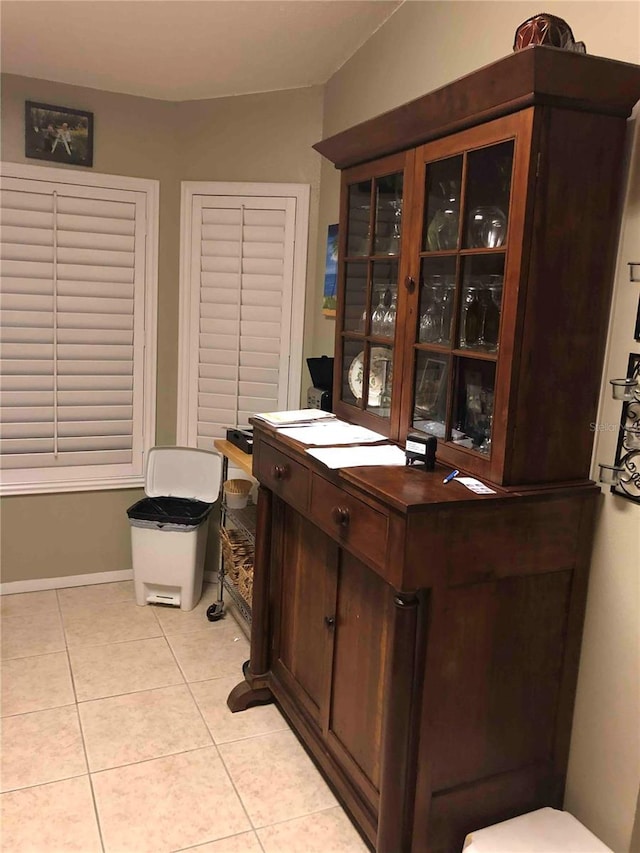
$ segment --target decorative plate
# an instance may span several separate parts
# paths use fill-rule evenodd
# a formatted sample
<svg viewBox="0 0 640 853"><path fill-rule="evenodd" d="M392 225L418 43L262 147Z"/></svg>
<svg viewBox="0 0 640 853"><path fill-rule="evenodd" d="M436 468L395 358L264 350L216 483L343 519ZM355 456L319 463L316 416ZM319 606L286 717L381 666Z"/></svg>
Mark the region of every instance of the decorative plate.
<svg viewBox="0 0 640 853"><path fill-rule="evenodd" d="M392 360L392 354L390 350L383 347L373 347L371 351L368 397L368 407L379 407L385 379L385 371ZM351 391L356 399L361 399L363 392L363 382L364 350L353 359L348 372L348 383Z"/></svg>

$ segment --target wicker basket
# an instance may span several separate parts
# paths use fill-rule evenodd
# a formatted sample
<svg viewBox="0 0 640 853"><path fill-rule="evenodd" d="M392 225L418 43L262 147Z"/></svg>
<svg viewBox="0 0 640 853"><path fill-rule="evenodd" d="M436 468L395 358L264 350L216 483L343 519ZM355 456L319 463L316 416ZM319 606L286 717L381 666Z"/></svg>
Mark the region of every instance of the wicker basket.
<svg viewBox="0 0 640 853"><path fill-rule="evenodd" d="M254 552L253 547L241 531L222 527L220 531L221 537L221 544L225 568L226 572L238 590L243 599L250 605L252 596L253 582Z"/></svg>
<svg viewBox="0 0 640 853"><path fill-rule="evenodd" d="M246 506L249 494L253 485L251 481L244 479L232 479L224 482L223 486L224 490L225 501L230 508L242 508Z"/></svg>

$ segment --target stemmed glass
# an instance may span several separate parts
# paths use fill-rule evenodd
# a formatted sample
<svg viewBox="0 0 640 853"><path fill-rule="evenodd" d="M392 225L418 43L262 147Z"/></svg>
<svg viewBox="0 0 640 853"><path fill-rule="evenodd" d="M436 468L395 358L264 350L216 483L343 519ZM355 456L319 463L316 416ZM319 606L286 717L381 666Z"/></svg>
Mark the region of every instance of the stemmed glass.
<svg viewBox="0 0 640 853"><path fill-rule="evenodd" d="M480 301L478 295L478 286L474 284L466 287L463 293L462 320L460 334L460 348L473 348L477 346L480 332Z"/></svg>
<svg viewBox="0 0 640 853"><path fill-rule="evenodd" d="M501 314L503 281L502 276L491 276L489 286L490 301L489 308L490 308L488 330L486 335L487 341L487 346L494 351L498 349L500 318Z"/></svg>
<svg viewBox="0 0 640 853"><path fill-rule="evenodd" d="M371 333L374 335L379 335L384 334L383 329L383 324L386 311L386 308L384 304L384 292L380 290L378 304L374 310L371 319Z"/></svg>
<svg viewBox="0 0 640 853"><path fill-rule="evenodd" d="M441 291L440 314L440 326L438 340L439 343L448 343L450 338L451 321L452 315L455 286L451 281L445 281Z"/></svg>
<svg viewBox="0 0 640 853"><path fill-rule="evenodd" d="M420 319L419 338L420 342L432 343L441 341L442 332L442 323L443 293L444 289L442 284L438 281L439 277L434 276L431 280L432 283L425 287L427 299L427 306Z"/></svg>
<svg viewBox="0 0 640 853"><path fill-rule="evenodd" d="M399 254L401 237L402 207L402 199L394 199L389 202L389 206L394 210L391 234L388 241L387 250L387 254L391 255L395 255Z"/></svg>
<svg viewBox="0 0 640 853"><path fill-rule="evenodd" d="M437 305L431 294L432 288L428 289L429 296L427 307L420 317L419 330L419 341L425 343L433 342L437 339L438 333L438 320L437 316L438 310Z"/></svg>
<svg viewBox="0 0 640 853"><path fill-rule="evenodd" d="M480 330L476 345L480 348L487 348L489 343L486 337L487 315L490 305L492 305L491 295L486 287L482 286L478 292L478 299L480 307Z"/></svg>
<svg viewBox="0 0 640 853"><path fill-rule="evenodd" d="M484 431L484 437L482 442L478 448L478 451L486 455L489 455L491 448L491 443L492 425L493 415L487 415L487 422Z"/></svg>

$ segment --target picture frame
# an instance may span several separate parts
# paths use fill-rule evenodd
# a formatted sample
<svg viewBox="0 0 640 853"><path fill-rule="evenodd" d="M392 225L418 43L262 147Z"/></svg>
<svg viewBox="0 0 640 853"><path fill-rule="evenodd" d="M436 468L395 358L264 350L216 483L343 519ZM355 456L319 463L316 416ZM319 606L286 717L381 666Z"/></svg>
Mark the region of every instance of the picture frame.
<svg viewBox="0 0 640 853"><path fill-rule="evenodd" d="M328 225L323 298L322 312L324 316L331 317L336 317L337 301L336 293L337 291L337 269L338 247L338 224Z"/></svg>
<svg viewBox="0 0 640 853"><path fill-rule="evenodd" d="M446 381L448 373L448 364L446 359L427 357L421 369L418 382L416 386L416 406L432 416L436 413L442 400L442 396L446 388Z"/></svg>
<svg viewBox="0 0 640 853"><path fill-rule="evenodd" d="M62 106L57 106L29 101L25 101L25 157L63 164L93 167L93 134L94 122L93 113Z"/></svg>

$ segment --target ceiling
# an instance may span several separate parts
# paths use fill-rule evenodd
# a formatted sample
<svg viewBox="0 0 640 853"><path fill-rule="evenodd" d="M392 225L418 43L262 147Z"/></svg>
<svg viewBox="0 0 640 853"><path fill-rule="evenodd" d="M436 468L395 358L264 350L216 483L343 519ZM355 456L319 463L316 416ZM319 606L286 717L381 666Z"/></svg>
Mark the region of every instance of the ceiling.
<svg viewBox="0 0 640 853"><path fill-rule="evenodd" d="M211 98L324 84L401 5L402 0L197 0L1 0L1 40L3 72L129 94L173 101Z"/></svg>

